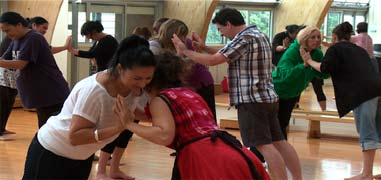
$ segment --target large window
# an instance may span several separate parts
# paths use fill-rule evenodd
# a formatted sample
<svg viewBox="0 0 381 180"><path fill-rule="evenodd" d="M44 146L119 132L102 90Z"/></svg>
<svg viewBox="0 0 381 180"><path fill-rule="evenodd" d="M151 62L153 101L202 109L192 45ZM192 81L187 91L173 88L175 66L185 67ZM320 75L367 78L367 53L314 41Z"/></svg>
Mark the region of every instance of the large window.
<svg viewBox="0 0 381 180"><path fill-rule="evenodd" d="M355 28L358 23L361 22L367 22L368 4L369 0L335 0L332 5L330 10L327 14L324 20L324 22L321 28L321 31L327 39L325 40L330 41L330 39L332 35L332 30L339 24L346 21L348 22Z"/></svg>
<svg viewBox="0 0 381 180"><path fill-rule="evenodd" d="M248 25L249 26L256 25L258 29L264 33L269 37L272 37L272 18L273 20L272 13L272 8L254 9L250 9L239 7L233 7L239 10L244 18L247 26ZM222 37L217 28L215 24L210 23L206 39L206 43L209 44L224 44L229 41L224 37ZM218 12L221 7L215 9L212 19L217 11Z"/></svg>

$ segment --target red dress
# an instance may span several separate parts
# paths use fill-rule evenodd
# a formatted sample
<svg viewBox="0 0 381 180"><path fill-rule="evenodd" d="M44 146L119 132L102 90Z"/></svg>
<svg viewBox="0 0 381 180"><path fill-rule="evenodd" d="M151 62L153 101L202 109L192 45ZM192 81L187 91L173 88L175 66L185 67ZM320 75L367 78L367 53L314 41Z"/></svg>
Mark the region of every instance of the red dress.
<svg viewBox="0 0 381 180"><path fill-rule="evenodd" d="M214 143L209 136L220 130L215 123L214 118L207 105L198 94L186 88L172 88L162 91L160 94L170 107L172 113L174 117L176 126L176 133L174 141L168 146L177 150L177 166L182 179L209 179L227 179L231 180L238 179L254 179L252 173L249 168L249 162L260 177L259 179L271 179L262 164L255 155L243 146L236 149L226 143L220 138L215 138ZM245 160L242 154L246 155L247 159Z"/></svg>

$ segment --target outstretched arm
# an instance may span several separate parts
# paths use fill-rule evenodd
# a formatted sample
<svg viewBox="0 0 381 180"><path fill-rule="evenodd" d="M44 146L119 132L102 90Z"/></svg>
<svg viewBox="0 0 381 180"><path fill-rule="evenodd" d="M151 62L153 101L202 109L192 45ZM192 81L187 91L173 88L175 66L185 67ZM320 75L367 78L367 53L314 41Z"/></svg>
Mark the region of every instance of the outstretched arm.
<svg viewBox="0 0 381 180"><path fill-rule="evenodd" d="M206 65L211 66L217 65L225 62L229 61L229 58L226 57L221 54L217 53L213 54L207 54L199 53L194 51L188 50L183 42L178 38L176 34L174 34L172 40L172 41L174 44L178 53L178 54L187 56L195 62Z"/></svg>
<svg viewBox="0 0 381 180"><path fill-rule="evenodd" d="M125 104L124 104L123 100L118 97L115 107L115 112L122 122L124 122L127 129L133 132L137 135L142 137L154 143L161 145L169 145L173 141L175 134L175 123L171 112L167 104L161 98L157 97L152 100L150 106L150 110L152 117L152 126L147 126L139 124L133 122L133 118L129 114L133 113L127 109Z"/></svg>
<svg viewBox="0 0 381 180"><path fill-rule="evenodd" d="M304 48L300 48L300 54L305 64L309 65L310 66L316 70L316 71L321 72L320 68L321 64L320 62L314 61L312 59L309 53L304 50Z"/></svg>

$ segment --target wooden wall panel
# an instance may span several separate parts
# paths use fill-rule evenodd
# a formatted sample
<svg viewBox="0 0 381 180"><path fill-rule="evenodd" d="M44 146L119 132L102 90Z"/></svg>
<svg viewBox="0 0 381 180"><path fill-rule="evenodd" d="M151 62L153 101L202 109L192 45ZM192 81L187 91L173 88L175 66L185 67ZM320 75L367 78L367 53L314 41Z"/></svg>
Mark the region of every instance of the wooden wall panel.
<svg viewBox="0 0 381 180"><path fill-rule="evenodd" d="M292 24L296 24L300 25L301 24L317 26L319 29L322 24L324 19L333 1L334 0L281 0L281 2L277 8L274 15L274 34L285 31L285 26Z"/></svg>
<svg viewBox="0 0 381 180"><path fill-rule="evenodd" d="M200 35L202 39L205 39L209 24L214 10L220 0L172 0L164 2L163 15L164 17L175 18L184 21L190 29L190 32L194 31Z"/></svg>
<svg viewBox="0 0 381 180"><path fill-rule="evenodd" d="M46 38L49 43L51 42L53 32L59 12L62 4L63 0L20 0L16 1L8 1L8 10L10 11L14 11L20 13L23 17L27 18L28 17L41 16L48 20L49 24L49 28L46 34L45 35Z"/></svg>

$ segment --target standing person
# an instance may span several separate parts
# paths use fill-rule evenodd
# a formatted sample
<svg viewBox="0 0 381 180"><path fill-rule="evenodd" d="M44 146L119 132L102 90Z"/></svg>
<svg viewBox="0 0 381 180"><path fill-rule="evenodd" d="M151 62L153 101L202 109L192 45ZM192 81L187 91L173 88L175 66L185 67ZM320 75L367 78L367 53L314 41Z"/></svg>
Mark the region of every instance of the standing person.
<svg viewBox="0 0 381 180"><path fill-rule="evenodd" d="M281 57L290 45L295 39L298 32L303 26L299 26L295 24L293 24L285 27L286 31L282 32L279 33L274 36L272 44L272 53L273 51L272 62L276 67Z"/></svg>
<svg viewBox="0 0 381 180"><path fill-rule="evenodd" d="M98 21L87 21L82 25L81 30L81 35L86 36L87 39L91 39L95 41L93 45L89 51L84 51L73 49L70 42L69 48L69 52L70 52L79 57L88 58L95 58L95 62L97 67L97 72L104 71L111 60L117 48L118 44L117 40L113 37L103 32L104 29L102 24ZM127 146L129 140L133 134L127 130L125 130L112 142L103 147L99 156L98 169L95 179L100 179L107 178L106 169L107 164L109 161L112 154L110 172L110 177L114 178L131 179L131 178L123 173L120 169L120 161Z"/></svg>
<svg viewBox="0 0 381 180"><path fill-rule="evenodd" d="M133 113L126 111L127 107L120 96L117 97L115 112L122 122L125 122L125 127L140 136L154 143L176 149L177 152L172 179L183 179L187 180L194 179L257 179L266 180L270 178L265 169L257 158L246 148L233 136L224 131L219 130L214 121L213 115L207 105L199 95L189 89L182 87L183 83L185 68L185 63L183 59L168 51L157 56L157 67L151 83L147 85L147 90L153 97L149 107L149 111L152 119L152 126L147 126L133 123Z"/></svg>
<svg viewBox="0 0 381 180"><path fill-rule="evenodd" d="M361 22L357 24L357 30L356 30L358 34L356 35L351 36L351 41L357 45L365 49L372 60L372 63L374 63L377 71L379 71L378 68L377 61L373 54L373 44L372 39L367 32L368 32L368 23L364 22Z"/></svg>
<svg viewBox="0 0 381 180"><path fill-rule="evenodd" d="M272 74L275 90L279 97L279 106L278 117L281 129L284 136L287 140L287 127L288 127L292 111L294 107L297 102L300 95L303 91L308 85L312 79L316 77L321 78L328 78L328 75L325 75L317 71L310 67L306 66L299 52L299 48L305 48L311 55L313 59L320 62L323 58L323 54L319 47L320 47L321 41L320 32L318 28L309 26L300 31L297 36L297 40L294 41L283 55L280 60L277 67L275 69Z"/></svg>
<svg viewBox="0 0 381 180"><path fill-rule="evenodd" d="M127 102L135 102L132 100L137 95L141 93L141 90L152 78L156 64L154 56L147 46L149 46L147 41L137 36L131 36L122 41L108 70L97 73L78 82L73 89L65 103L61 113L56 116L52 116L48 121L46 125L42 127L32 141L27 154L23 179L88 179L89 174L92 166L93 154L98 150L114 140L125 129L113 110L117 95L121 97L121 101L128 103L128 108L135 106Z"/></svg>
<svg viewBox="0 0 381 180"><path fill-rule="evenodd" d="M381 96L381 78L374 69L372 62L366 50L350 42L351 35L353 28L347 21L335 27L332 32L333 44L327 51L321 63L314 60L312 56L301 48L300 52L306 64L317 70L331 75L334 88L337 109L341 118L353 109L355 118L356 128L359 134L360 145L362 149L363 161L363 168L362 173L346 180L366 180L379 179L380 175L373 177L373 165L376 149L381 149L381 130L378 123L381 121L381 101L379 96Z"/></svg>
<svg viewBox="0 0 381 180"><path fill-rule="evenodd" d="M78 57L94 59L96 60L91 60L92 64L96 65L97 69L96 71L99 72L107 69L107 66L117 47L118 43L116 39L110 35L103 32L104 29L102 24L98 21L87 21L82 25L81 30L81 35L86 37L88 39L94 40L93 46L87 51L82 51L77 49L73 49L70 41L68 51Z"/></svg>
<svg viewBox="0 0 381 180"><path fill-rule="evenodd" d="M17 88L24 108L36 108L38 119L38 124L39 128L44 125L49 117L57 114L60 112L64 102L70 91L67 83L58 67L45 38L39 33L28 28L28 23L20 14L13 12L4 12L0 18L0 28L12 41L9 47L0 60L0 67L8 69L18 70L18 76L16 80Z"/></svg>
<svg viewBox="0 0 381 180"><path fill-rule="evenodd" d="M238 10L231 8L222 8L215 16L212 21L217 27L221 34L231 40L226 46L218 51L206 45L199 40L196 44L210 54L203 54L188 50L182 41L175 34L173 40L179 54L182 54L199 63L207 65L215 65L227 62L228 64L230 106L235 106L238 110L238 121L241 135L244 145L248 147L256 147L264 156L275 179L287 179L286 166L290 171L293 179L302 179L301 166L296 152L292 146L285 140L281 132L277 118L278 104L278 98L272 84L271 72L272 68L271 55L271 46L267 37L254 26L246 27L243 17Z"/></svg>
<svg viewBox="0 0 381 180"><path fill-rule="evenodd" d="M192 40L187 37L189 30L187 26L183 21L176 19L169 19L161 25L158 36L150 40L150 48L154 54L158 54L162 53L166 51L176 52L176 49L171 40L175 33L182 41L186 43L188 49L194 50L192 44ZM217 124L216 115L215 101L214 88L214 81L212 76L208 69L205 65L198 63L192 63L194 62L188 64L190 68L186 80L187 85L197 92L204 100L207 104L213 114L213 115Z"/></svg>
<svg viewBox="0 0 381 180"><path fill-rule="evenodd" d="M45 18L38 16L32 18L31 19L27 18L27 19L29 22L30 28L39 32L43 35L45 35L49 27L49 23L48 22ZM51 50L53 54L55 54L68 49L69 42L69 38L68 37L64 46L51 46Z"/></svg>
<svg viewBox="0 0 381 180"><path fill-rule="evenodd" d="M297 35L300 30L307 27L303 25L299 26L295 24L293 24L291 25L286 26L286 31L276 34L273 40L272 47L273 53L272 62L276 67L278 63L282 56L294 41ZM323 79L317 78L313 78L311 81L313 88L314 91L320 107L321 107L321 110L325 111L326 109L326 97L324 93L323 88L324 83ZM299 104L300 96L299 95L296 103L294 107L299 108Z"/></svg>
<svg viewBox="0 0 381 180"><path fill-rule="evenodd" d="M10 131L6 130L6 127L8 119L13 107L17 93L15 71L13 70L0 67L0 141L10 140L12 139L6 136L8 134L14 134L15 132ZM2 41L0 45L0 58L8 48L12 41L11 39L6 36L5 36Z"/></svg>

